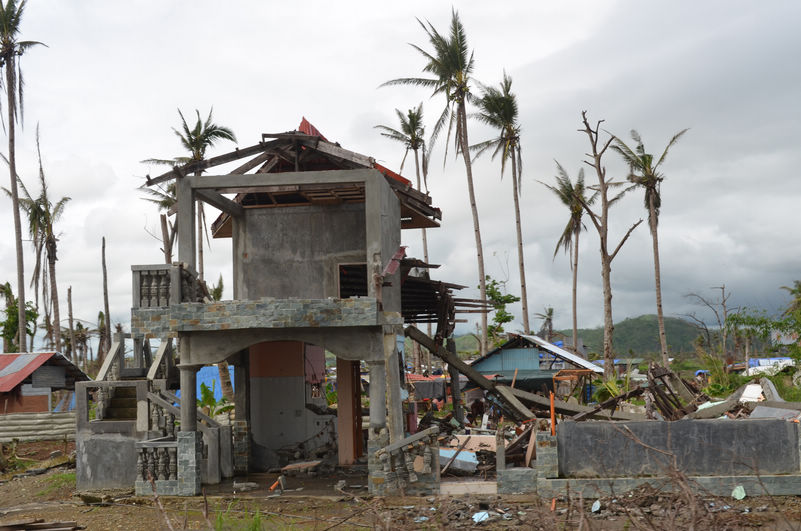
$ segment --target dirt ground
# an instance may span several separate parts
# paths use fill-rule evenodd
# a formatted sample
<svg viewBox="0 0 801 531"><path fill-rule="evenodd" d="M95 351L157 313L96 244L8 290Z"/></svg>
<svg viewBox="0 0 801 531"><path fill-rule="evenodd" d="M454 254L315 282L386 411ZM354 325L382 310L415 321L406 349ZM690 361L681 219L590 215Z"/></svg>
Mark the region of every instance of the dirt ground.
<svg viewBox="0 0 801 531"><path fill-rule="evenodd" d="M451 529L481 527L489 529L699 529L756 529L801 530L801 497L748 497L740 501L709 496L666 495L645 487L628 494L600 500L600 507L593 513L593 500L559 498L554 502L533 496L474 495L454 497L409 497L371 498L367 495L364 475L353 471L319 477L287 477L287 491L281 494L271 493L266 487L275 480L276 474L253 475L246 480L259 484L257 489L240 493L242 478L211 489L206 497L187 498L167 497L160 499L162 510L153 497L135 497L132 490L108 491L81 497L75 493L74 469L67 464L52 468L41 474L14 477L15 471L0 477L0 524L27 518L42 518L48 521L74 521L87 529L149 531L168 528L166 517L174 529L372 529ZM17 457L28 459L47 460L54 450L64 451L63 443L20 444ZM57 461L51 460L29 466L29 470L51 465ZM334 490L338 481L345 479L347 486L341 491Z"/></svg>

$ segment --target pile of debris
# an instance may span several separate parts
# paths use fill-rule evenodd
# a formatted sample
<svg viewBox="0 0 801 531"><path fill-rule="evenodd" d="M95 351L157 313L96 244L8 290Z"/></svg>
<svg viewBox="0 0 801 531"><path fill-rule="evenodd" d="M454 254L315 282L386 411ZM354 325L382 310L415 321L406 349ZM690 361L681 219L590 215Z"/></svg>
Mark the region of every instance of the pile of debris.
<svg viewBox="0 0 801 531"><path fill-rule="evenodd" d="M504 467L530 467L536 456L536 433L542 431L554 432L557 416L574 421L582 421L592 419L630 421L650 420L673 421L684 419L701 419L778 418L797 422L801 420L801 404L782 400L771 381L766 378L744 386L723 401L715 401L705 394L698 382L685 380L669 369L652 363L647 372L645 380L628 390L592 406L560 400L551 393L548 397L494 382L411 325L405 333L483 390L488 400L501 410L505 423L501 422L496 430L483 430L466 425L452 414L440 420L429 411L421 421L421 427L435 426L439 428L441 474L479 474L486 479L487 474ZM636 398L645 406L632 406L629 401ZM506 449L502 456L495 451L502 446Z"/></svg>

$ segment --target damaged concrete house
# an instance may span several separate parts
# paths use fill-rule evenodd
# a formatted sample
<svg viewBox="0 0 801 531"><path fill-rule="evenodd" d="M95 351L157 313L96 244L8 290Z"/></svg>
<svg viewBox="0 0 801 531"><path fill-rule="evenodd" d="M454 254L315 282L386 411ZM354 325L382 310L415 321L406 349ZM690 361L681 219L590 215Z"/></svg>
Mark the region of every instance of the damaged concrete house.
<svg viewBox="0 0 801 531"><path fill-rule="evenodd" d="M264 135L260 143L203 161L191 163L149 180L149 186L174 180L177 190L178 263L133 266L132 358L126 358L122 336L114 342L96 381L78 384L77 485L79 489L135 486L139 493L150 493L150 476L161 494L198 495L202 486L254 470L266 470L283 463L281 449L301 445L309 455L321 446L337 447L339 465L351 464L369 452L370 491L382 493L385 475L406 464L391 446L404 438L401 404L401 374L397 346L405 323L436 322L439 339L449 335L462 302L451 295L455 285L429 279L425 263L406 257L401 242L401 230L438 227L441 214L429 197L413 189L410 182L371 159L331 143L304 119L298 131ZM196 201L202 201L223 211L211 228L214 238L233 238L233 300L211 302L196 272ZM219 424L196 408L196 372L201 366L225 362L235 366L235 417L230 426ZM437 480L439 469L430 465L437 437L431 432L416 435L416 446L405 458L418 458L419 484ZM324 349L337 355L337 415L330 415L320 389L324 366ZM369 426L362 426L359 366L364 361L369 369ZM216 176L209 169L238 160L239 167ZM374 454L390 448L382 460ZM155 354L150 346L160 340Z"/></svg>

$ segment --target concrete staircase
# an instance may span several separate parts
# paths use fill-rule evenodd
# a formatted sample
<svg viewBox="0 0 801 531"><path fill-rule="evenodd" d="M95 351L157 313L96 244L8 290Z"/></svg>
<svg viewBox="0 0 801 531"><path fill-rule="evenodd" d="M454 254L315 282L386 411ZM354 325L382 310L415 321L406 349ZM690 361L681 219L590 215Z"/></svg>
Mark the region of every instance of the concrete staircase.
<svg viewBox="0 0 801 531"><path fill-rule="evenodd" d="M117 387L114 391L114 395L105 411L104 420L136 420L137 414L137 410L136 387Z"/></svg>

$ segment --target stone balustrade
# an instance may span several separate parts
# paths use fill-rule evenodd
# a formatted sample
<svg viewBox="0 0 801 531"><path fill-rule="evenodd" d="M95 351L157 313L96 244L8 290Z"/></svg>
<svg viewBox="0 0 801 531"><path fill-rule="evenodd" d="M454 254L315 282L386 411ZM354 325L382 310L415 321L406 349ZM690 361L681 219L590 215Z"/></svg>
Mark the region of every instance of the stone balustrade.
<svg viewBox="0 0 801 531"><path fill-rule="evenodd" d="M393 493L400 493L404 495L423 495L438 494L440 477L439 470L439 456L438 437L439 431L437 427L431 427L418 433L377 450L374 457L368 465L371 469L371 476L373 480L373 494L382 495ZM374 480L381 477L380 481Z"/></svg>
<svg viewBox="0 0 801 531"><path fill-rule="evenodd" d="M133 280L133 308L159 308L183 302L201 302L206 294L203 284L197 279L197 274L182 263L174 263L172 264L138 265L132 266Z"/></svg>

